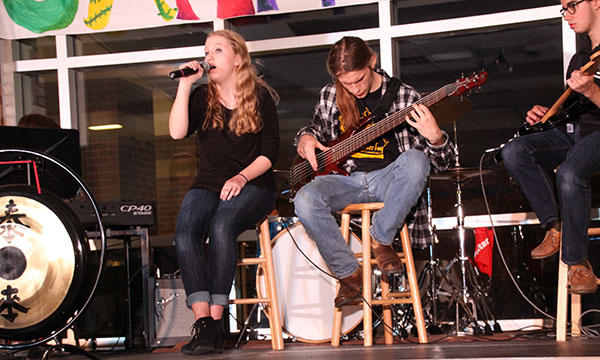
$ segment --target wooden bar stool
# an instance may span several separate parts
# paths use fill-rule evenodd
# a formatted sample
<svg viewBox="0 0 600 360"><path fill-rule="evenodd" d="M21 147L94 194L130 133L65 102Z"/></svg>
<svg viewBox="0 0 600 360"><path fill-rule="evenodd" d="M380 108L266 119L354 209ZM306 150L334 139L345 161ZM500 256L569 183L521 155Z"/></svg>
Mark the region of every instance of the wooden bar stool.
<svg viewBox="0 0 600 360"><path fill-rule="evenodd" d="M562 240L559 255L558 283L557 296L556 335L556 341L565 341L567 332L567 319L569 290L568 277L568 265L561 260L562 254ZM581 330L579 327L579 320L581 313L581 295L571 293L571 336L576 337L580 336ZM600 235L600 228L590 228L588 231L588 236Z"/></svg>
<svg viewBox="0 0 600 360"><path fill-rule="evenodd" d="M419 342L424 343L428 342L416 273L407 225L405 223L400 234L403 252L399 254L404 265L409 284L409 291L399 292L390 292L388 276L381 276L381 286L382 292L381 299L373 299L372 280L372 264L376 264L375 260L371 258L371 239L370 235L371 213L384 207L384 202L372 203L350 204L341 211L341 231L345 240L349 242L350 228L350 215L362 215L362 253L354 255L362 259L363 281L363 312L364 346L373 346L372 322L373 323L371 305L382 305L385 328L385 344L393 344L393 329L391 304L412 304L416 320ZM333 329L331 346L340 346L340 341L342 321L342 308L335 308L334 312Z"/></svg>
<svg viewBox="0 0 600 360"><path fill-rule="evenodd" d="M269 322L271 334L272 350L280 350L284 349L281 320L277 293L274 268L272 254L272 247L268 219L266 216L259 226L259 236L260 256L252 258L242 258L237 264L238 266L259 265L259 269L264 269L265 286L266 290L266 297L231 299L229 304L252 304L263 303L266 305L269 316Z"/></svg>

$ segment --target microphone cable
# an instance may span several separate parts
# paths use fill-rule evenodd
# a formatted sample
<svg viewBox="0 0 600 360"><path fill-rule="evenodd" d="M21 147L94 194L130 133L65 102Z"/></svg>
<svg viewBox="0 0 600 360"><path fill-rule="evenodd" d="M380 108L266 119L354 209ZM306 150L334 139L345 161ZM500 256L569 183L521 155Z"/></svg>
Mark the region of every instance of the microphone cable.
<svg viewBox="0 0 600 360"><path fill-rule="evenodd" d="M518 284L511 271L504 256L503 252L500 245L499 239L497 235L496 228L494 224L484 183L483 176L483 161L487 153L491 153L486 151L481 155L479 163L479 176L483 197L484 202L494 237L496 239L495 243L502 262L512 282L515 286L520 295L537 311L547 317L551 319L556 320L555 318L541 309L526 296Z"/></svg>

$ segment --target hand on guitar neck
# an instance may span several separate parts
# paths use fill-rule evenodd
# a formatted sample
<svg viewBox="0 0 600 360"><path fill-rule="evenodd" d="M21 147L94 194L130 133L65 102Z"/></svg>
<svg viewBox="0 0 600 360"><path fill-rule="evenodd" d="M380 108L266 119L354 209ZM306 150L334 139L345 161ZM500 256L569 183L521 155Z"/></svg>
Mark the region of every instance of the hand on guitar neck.
<svg viewBox="0 0 600 360"><path fill-rule="evenodd" d="M534 105L527 113L526 118L526 122L531 125L533 125L541 121L545 114L548 112L549 108L544 106L538 105Z"/></svg>

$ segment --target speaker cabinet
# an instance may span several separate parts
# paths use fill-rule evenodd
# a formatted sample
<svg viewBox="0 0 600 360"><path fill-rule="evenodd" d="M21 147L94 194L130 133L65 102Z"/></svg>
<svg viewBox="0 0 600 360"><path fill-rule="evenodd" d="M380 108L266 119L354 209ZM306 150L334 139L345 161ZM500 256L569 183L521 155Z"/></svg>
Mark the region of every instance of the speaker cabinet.
<svg viewBox="0 0 600 360"><path fill-rule="evenodd" d="M190 331L191 327L194 322L194 316L192 311L187 308L185 301L186 297L181 278L175 278L173 279L150 279L150 285L154 290L154 300L150 305L154 307L151 311L153 322L149 342L151 347L164 347L173 346L178 343L187 341L191 338Z"/></svg>

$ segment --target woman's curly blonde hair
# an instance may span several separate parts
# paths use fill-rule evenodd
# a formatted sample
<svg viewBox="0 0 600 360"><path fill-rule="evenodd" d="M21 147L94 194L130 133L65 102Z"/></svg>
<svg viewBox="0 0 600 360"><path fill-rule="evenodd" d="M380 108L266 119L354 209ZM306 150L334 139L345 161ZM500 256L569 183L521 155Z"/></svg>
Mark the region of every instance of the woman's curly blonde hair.
<svg viewBox="0 0 600 360"><path fill-rule="evenodd" d="M262 122L258 108L257 87L261 86L265 87L273 98L274 102L278 103L279 99L278 95L268 84L258 77L256 69L252 64L247 46L242 36L235 32L230 30L218 30L210 33L207 38L214 36L221 36L229 41L235 54L238 55L240 62L235 71L237 76L236 87L236 95L235 95L237 106L233 111L232 117L228 126L229 130L239 136L249 133L258 133L262 128ZM209 78L208 85L208 105L206 117L203 124L202 129L205 130L209 128L218 129L223 129L224 125L222 106L219 100L219 93L217 87Z"/></svg>

